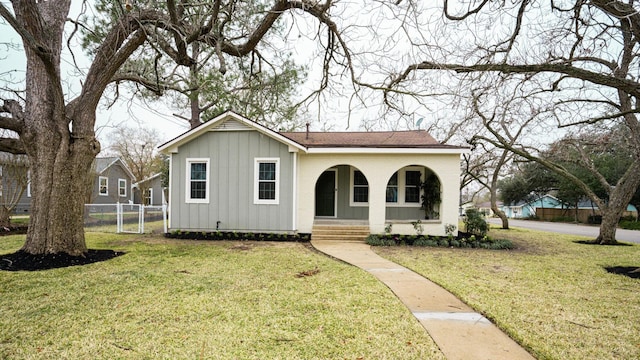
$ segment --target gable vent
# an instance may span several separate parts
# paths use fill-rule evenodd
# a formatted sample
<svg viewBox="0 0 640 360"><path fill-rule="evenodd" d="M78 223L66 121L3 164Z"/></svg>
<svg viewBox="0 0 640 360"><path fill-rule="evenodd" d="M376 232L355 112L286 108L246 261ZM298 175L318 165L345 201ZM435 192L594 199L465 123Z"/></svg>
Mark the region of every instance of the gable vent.
<svg viewBox="0 0 640 360"><path fill-rule="evenodd" d="M227 120L217 126L213 129L211 130L218 131L243 131L252 130L252 128L238 121L234 120Z"/></svg>

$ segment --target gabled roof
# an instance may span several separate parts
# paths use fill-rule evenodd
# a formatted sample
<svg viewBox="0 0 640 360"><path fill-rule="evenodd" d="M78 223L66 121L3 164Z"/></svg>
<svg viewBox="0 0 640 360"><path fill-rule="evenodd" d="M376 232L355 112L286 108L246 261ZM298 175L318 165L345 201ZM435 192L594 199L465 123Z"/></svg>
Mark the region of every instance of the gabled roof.
<svg viewBox="0 0 640 360"><path fill-rule="evenodd" d="M458 154L467 151L466 147L439 144L426 130L398 131L364 132L276 132L242 116L232 111L226 111L208 122L202 124L159 146L159 150L165 152L177 152L180 146L198 137L205 132L212 131L240 130L240 126L245 126L244 130L256 130L302 152L324 153L381 152L377 149L386 149L385 152L399 151L404 152L421 152L454 153Z"/></svg>
<svg viewBox="0 0 640 360"><path fill-rule="evenodd" d="M133 174L126 164L118 157L98 157L95 159L96 173L99 175L103 174L106 170L112 166L117 163L123 168L126 173L132 180L135 178Z"/></svg>
<svg viewBox="0 0 640 360"><path fill-rule="evenodd" d="M159 146L158 149L162 152L177 152L179 146L189 142L194 139L207 132L223 126L225 122L231 120L258 131L283 143L303 151L305 150L303 146L290 139L285 137L278 133L240 115L232 111L227 111L200 125Z"/></svg>
<svg viewBox="0 0 640 360"><path fill-rule="evenodd" d="M139 184L151 181L161 176L163 174L159 173L155 173L157 174L154 174L133 184L132 187L136 187L140 185Z"/></svg>

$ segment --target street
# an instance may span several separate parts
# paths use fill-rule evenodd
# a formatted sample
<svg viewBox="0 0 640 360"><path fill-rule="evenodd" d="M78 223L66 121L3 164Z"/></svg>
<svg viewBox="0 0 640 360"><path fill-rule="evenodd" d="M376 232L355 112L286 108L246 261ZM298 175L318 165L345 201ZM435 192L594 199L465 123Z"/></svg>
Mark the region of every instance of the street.
<svg viewBox="0 0 640 360"><path fill-rule="evenodd" d="M509 227L518 227L542 231L577 235L591 237L594 239L598 236L599 230L599 226L589 225L563 223L536 221L525 220L509 219ZM640 231L636 230L627 230L618 228L616 232L616 240L624 242L631 242L640 244ZM498 218L489 218L488 222L495 225L501 225L501 220Z"/></svg>

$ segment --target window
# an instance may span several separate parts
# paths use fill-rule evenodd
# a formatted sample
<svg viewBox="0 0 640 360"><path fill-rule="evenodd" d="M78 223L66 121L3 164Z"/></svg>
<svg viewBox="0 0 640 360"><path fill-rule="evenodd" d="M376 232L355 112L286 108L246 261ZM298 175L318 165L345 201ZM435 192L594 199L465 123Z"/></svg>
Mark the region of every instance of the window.
<svg viewBox="0 0 640 360"><path fill-rule="evenodd" d="M98 184L99 190L98 192L100 196L108 196L108 178L106 177L101 176L100 175Z"/></svg>
<svg viewBox="0 0 640 360"><path fill-rule="evenodd" d="M405 176L405 203L420 203L420 195L421 171L406 171Z"/></svg>
<svg viewBox="0 0 640 360"><path fill-rule="evenodd" d="M255 158L254 175L254 204L279 204L279 158Z"/></svg>
<svg viewBox="0 0 640 360"><path fill-rule="evenodd" d="M27 197L31 197L31 173L29 169L27 172Z"/></svg>
<svg viewBox="0 0 640 360"><path fill-rule="evenodd" d="M386 193L386 202L388 206L397 207L417 207L421 206L421 194L422 196L421 181L424 178L426 169L424 167L414 166L410 166L401 169L392 175L387 184Z"/></svg>
<svg viewBox="0 0 640 360"><path fill-rule="evenodd" d="M398 172L395 172L390 179L387 185L386 192L386 202L391 203L397 203L398 201Z"/></svg>
<svg viewBox="0 0 640 360"><path fill-rule="evenodd" d="M362 172L358 170L352 169L352 204L368 204L368 199L369 191L368 182L366 178Z"/></svg>
<svg viewBox="0 0 640 360"><path fill-rule="evenodd" d="M187 172L186 203L209 203L209 159L187 159L187 167L186 165Z"/></svg>
<svg viewBox="0 0 640 360"><path fill-rule="evenodd" d="M143 204L146 205L152 205L153 195L153 189L151 188L149 188L145 190L143 200Z"/></svg>
<svg viewBox="0 0 640 360"><path fill-rule="evenodd" d="M127 183L126 179L119 179L118 182L118 188L119 196L122 197L126 197L127 195Z"/></svg>

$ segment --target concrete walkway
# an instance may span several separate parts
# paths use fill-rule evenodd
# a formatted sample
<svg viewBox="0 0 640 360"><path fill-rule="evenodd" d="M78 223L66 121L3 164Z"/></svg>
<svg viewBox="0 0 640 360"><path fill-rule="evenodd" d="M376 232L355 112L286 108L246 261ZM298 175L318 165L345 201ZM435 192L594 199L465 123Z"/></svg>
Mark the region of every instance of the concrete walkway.
<svg viewBox="0 0 640 360"><path fill-rule="evenodd" d="M453 295L431 281L412 271L375 254L367 244L358 242L324 241L312 240L311 244L319 251L358 267L370 273L390 288L393 293L405 304L423 326L449 360L458 359L503 359L507 360L534 359L531 355L489 321Z"/></svg>

